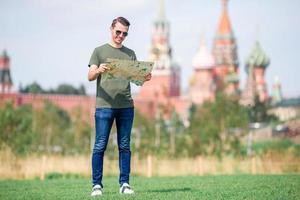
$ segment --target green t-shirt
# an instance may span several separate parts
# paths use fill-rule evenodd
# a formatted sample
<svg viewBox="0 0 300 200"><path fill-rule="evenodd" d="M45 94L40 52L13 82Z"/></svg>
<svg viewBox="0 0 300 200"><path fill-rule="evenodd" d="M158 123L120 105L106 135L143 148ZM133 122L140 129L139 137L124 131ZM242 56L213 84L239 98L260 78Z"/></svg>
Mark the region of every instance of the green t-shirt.
<svg viewBox="0 0 300 200"><path fill-rule="evenodd" d="M124 79L108 80L101 80L101 75L99 75L97 79L96 105L97 108L126 108L133 107L133 100L131 94L130 82ZM89 66L94 64L98 66L103 63L106 63L108 58L117 59L136 60L136 56L134 51L124 46L120 48L114 48L109 44L105 44L101 46L96 48L95 49L91 57L89 62Z"/></svg>

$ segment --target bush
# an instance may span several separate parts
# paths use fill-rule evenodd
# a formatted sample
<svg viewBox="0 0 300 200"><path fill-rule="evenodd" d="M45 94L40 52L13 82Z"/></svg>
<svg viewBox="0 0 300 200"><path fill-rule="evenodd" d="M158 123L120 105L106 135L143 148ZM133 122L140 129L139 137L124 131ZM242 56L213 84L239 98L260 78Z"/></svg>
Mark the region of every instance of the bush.
<svg viewBox="0 0 300 200"><path fill-rule="evenodd" d="M290 154L291 154L292 152L293 156L300 157L300 145L294 143L288 139L284 139L280 140L273 140L269 141L259 142L253 144L253 149L256 154L261 155L271 152L275 152L283 154L287 153Z"/></svg>
<svg viewBox="0 0 300 200"><path fill-rule="evenodd" d="M47 180L60 179L79 179L83 178L83 176L79 174L71 173L65 173L65 174L57 172L50 172L52 173L48 173L45 175L45 179Z"/></svg>

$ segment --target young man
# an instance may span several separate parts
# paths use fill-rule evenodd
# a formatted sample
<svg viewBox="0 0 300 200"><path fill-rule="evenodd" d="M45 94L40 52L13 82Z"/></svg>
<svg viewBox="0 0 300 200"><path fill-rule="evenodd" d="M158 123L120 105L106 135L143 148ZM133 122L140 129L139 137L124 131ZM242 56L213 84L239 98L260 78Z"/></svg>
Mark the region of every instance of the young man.
<svg viewBox="0 0 300 200"><path fill-rule="evenodd" d="M102 195L103 191L102 179L103 173L103 159L108 141L111 128L114 120L116 120L117 138L119 153L119 162L120 174L119 178L120 188L119 192L125 194L130 194L135 193L129 185L130 163L131 159L130 142L130 138L134 115L134 106L131 94L130 83L126 80L122 79L112 80L101 80L101 74L110 69L106 64L108 58L124 59L129 60L136 60L136 56L134 51L122 45L123 42L128 34L130 24L128 20L122 17L119 17L114 19L110 27L111 37L110 42L95 49L90 59L89 65L88 80L92 81L97 79L96 105L95 120L95 125L96 133L95 142L92 155L92 175L93 187L91 195L93 196ZM151 73L145 77L147 81L151 79Z"/></svg>

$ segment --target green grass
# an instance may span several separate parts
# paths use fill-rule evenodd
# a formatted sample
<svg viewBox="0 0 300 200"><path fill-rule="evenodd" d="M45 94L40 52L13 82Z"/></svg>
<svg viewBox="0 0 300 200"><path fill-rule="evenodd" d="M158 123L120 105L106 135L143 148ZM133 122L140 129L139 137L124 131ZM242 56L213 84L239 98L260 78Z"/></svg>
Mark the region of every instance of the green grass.
<svg viewBox="0 0 300 200"><path fill-rule="evenodd" d="M104 177L104 195L96 198L103 199L170 199L174 200L189 199L210 199L214 200L221 199L227 200L236 199L263 200L270 199L274 200L295 199L300 199L300 175L232 175L230 176L205 176L173 177L175 178L167 177L161 178L157 177L153 178L135 177L131 177L131 184L135 190L135 194L131 196L123 196L118 193L118 177ZM20 181L10 180L4 180L0 181L0 200L11 199L17 200L20 199L47 199L51 200L55 199L95 199L90 197L91 185L91 181L87 179L55 179L46 181L32 180L24 180Z"/></svg>

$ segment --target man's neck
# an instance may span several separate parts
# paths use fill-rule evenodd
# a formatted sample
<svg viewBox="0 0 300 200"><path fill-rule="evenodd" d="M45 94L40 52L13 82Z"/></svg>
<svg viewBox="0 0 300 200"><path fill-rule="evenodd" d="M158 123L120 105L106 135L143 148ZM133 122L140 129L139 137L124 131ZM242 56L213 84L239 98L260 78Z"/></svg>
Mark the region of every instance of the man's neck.
<svg viewBox="0 0 300 200"><path fill-rule="evenodd" d="M115 42L111 41L109 43L112 47L116 48L120 48L124 45L120 44L116 44Z"/></svg>

